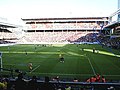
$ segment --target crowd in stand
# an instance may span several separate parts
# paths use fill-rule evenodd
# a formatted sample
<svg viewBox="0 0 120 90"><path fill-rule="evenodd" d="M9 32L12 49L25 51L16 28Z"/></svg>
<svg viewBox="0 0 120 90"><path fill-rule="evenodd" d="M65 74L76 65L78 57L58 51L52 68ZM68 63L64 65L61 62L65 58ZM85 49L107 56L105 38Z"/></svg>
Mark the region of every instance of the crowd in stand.
<svg viewBox="0 0 120 90"><path fill-rule="evenodd" d="M5 78L1 77L0 80L0 90L75 90L71 88L73 87L69 85L61 85L60 82L61 81L59 76L57 76L54 78L50 80L51 79L47 76L45 76L44 80L40 81L39 78L38 80L36 76L34 76L30 79L25 79L23 74L21 73L19 73L17 78L11 81L9 78ZM98 82L106 83L106 81L104 77L102 75L102 77L98 74L95 76L90 78L85 82L89 83ZM75 78L74 77L73 81L70 82L79 82L79 80ZM57 84L53 83L56 82L57 82Z"/></svg>
<svg viewBox="0 0 120 90"><path fill-rule="evenodd" d="M96 40L94 36L94 40L93 37L93 32L91 31L86 31L88 32L84 31L85 32L81 31L70 31L64 32L66 31L61 31L59 32L31 32L25 33L24 39L23 40L29 43L32 42L30 43L37 42L49 42L47 43L52 42L86 42L84 41L89 42L94 42Z"/></svg>
<svg viewBox="0 0 120 90"><path fill-rule="evenodd" d="M9 80L10 79L1 77L0 80L0 90L8 90L8 89L9 85L8 87Z"/></svg>
<svg viewBox="0 0 120 90"><path fill-rule="evenodd" d="M33 33L35 32L31 33L26 33L25 38L24 39L28 42L64 42L70 40L75 40L82 35L80 32L77 32L73 31L71 32L41 32Z"/></svg>
<svg viewBox="0 0 120 90"><path fill-rule="evenodd" d="M0 39L5 39L3 38L8 39L13 39L17 38L17 35L15 33L5 32L0 32Z"/></svg>
<svg viewBox="0 0 120 90"><path fill-rule="evenodd" d="M87 78L87 82L91 83L92 82L100 82L105 83L106 81L106 80L104 76L101 77L98 73L96 76L90 77L88 80Z"/></svg>
<svg viewBox="0 0 120 90"><path fill-rule="evenodd" d="M8 41L2 40L0 40L0 44L4 44L15 43L15 42Z"/></svg>
<svg viewBox="0 0 120 90"><path fill-rule="evenodd" d="M98 32L94 32L96 33L92 32L87 34L86 35L81 37L76 40L76 42L97 42L98 41L97 38L98 40L97 34L98 36Z"/></svg>
<svg viewBox="0 0 120 90"><path fill-rule="evenodd" d="M23 38L22 38L16 41L19 43L19 42L26 43L45 42L62 42L60 43L65 42L71 42L69 43L74 42L98 42L98 41L102 44L109 47L116 48L116 49L120 48L120 38L112 37L108 36L110 37L105 37L105 35L104 34L100 34L96 31L83 31L85 32L81 31L61 31L57 32L51 31L53 32L26 32ZM10 33L1 33L1 37L5 37L7 40L7 38L12 39L17 37L14 34ZM1 39L0 42L0 44L14 43L16 42L12 42L13 40L12 41L6 40Z"/></svg>
<svg viewBox="0 0 120 90"><path fill-rule="evenodd" d="M5 44L11 42L15 41L13 42L17 42L20 43L18 42L25 43L30 43L39 42L37 43L42 42L76 42L74 41L79 42L93 42L95 41L95 37L93 40L93 33L95 32L91 31L74 31L76 30L70 31L64 31L60 30L62 31L58 31L42 32L28 32L24 33L24 37L23 37L18 40L17 39L17 35L13 34L15 33L10 33L4 32L0 33L0 37L1 39L0 43L3 44ZM3 41L4 38L6 41Z"/></svg>
<svg viewBox="0 0 120 90"><path fill-rule="evenodd" d="M101 35L98 39L101 44L103 45L111 48L118 49L120 48L120 37L110 37L112 36L107 37L103 36L105 35Z"/></svg>
<svg viewBox="0 0 120 90"><path fill-rule="evenodd" d="M83 23L84 22L78 23L80 22L75 23L77 22L73 23L69 23L65 22L67 23L49 23L37 24L33 24L27 25L27 29L30 30L31 29L32 30L33 29L46 30L61 29L69 29L76 28L80 28L87 29L85 28L89 29L93 29L93 27L100 28L101 28L100 25L94 22L90 23L85 22Z"/></svg>

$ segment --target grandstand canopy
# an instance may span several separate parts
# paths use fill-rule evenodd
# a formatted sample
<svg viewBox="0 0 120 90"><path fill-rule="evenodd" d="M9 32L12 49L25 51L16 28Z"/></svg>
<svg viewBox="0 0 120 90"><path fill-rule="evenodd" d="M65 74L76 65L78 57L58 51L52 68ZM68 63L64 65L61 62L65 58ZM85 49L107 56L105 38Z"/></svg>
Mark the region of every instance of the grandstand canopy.
<svg viewBox="0 0 120 90"><path fill-rule="evenodd" d="M117 27L120 26L120 22L117 22L110 24L104 27L107 28L112 29Z"/></svg>
<svg viewBox="0 0 120 90"><path fill-rule="evenodd" d="M89 20L95 20L93 21L97 20L101 21L106 20L109 18L107 17L75 17L73 18L34 18L26 19L22 18L23 21L35 21L39 20L37 21L42 20L66 20L75 21L80 20L84 21Z"/></svg>
<svg viewBox="0 0 120 90"><path fill-rule="evenodd" d="M0 27L5 28L16 28L17 26L12 24L1 22L0 23Z"/></svg>
<svg viewBox="0 0 120 90"><path fill-rule="evenodd" d="M50 30L52 31L59 30L68 30L66 31L71 30L77 31L75 30L93 30L94 27L96 30L101 30L101 25L106 25L108 22L108 17L72 17L70 18L27 18L25 19L21 18L25 24L26 26L24 29L24 30L29 31L34 30L32 31L36 30L34 31L38 30L36 31L44 30L42 31L46 30Z"/></svg>

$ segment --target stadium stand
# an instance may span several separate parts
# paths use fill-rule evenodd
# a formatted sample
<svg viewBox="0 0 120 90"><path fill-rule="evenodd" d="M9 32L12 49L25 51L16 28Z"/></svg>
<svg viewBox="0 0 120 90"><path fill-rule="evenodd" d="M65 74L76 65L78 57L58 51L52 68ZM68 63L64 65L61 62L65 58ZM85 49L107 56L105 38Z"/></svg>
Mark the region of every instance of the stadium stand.
<svg viewBox="0 0 120 90"><path fill-rule="evenodd" d="M46 44L53 43L91 43L98 42L106 46L114 48L120 48L120 39L105 37L105 33L108 32L102 29L102 27L108 24L108 17L84 17L80 18L48 18L28 19L21 19L25 22L26 26L23 31L24 33L21 38L18 39L16 34L8 31L0 32L0 36L1 40L0 43L3 44L10 43L29 44L35 44L48 43ZM49 82L53 85L55 90L119 90L120 88L120 83L113 83L104 81L104 82L100 79L102 79L100 76L99 80L99 84L98 81L93 80L94 77L90 77L87 82L79 82L79 81L75 79L71 80L59 80L55 78L54 81L51 77ZM25 86L22 88L23 90L27 90L30 86L29 87L29 82L34 78L25 78L24 76L19 76L15 79L11 78L3 77L0 78L0 90L17 90L22 89L21 88L16 89L17 83L16 85L16 80L19 82L24 82L23 83L22 86ZM34 90L41 90L42 84L46 81L36 78L35 76L35 84L37 81L37 86L36 84ZM20 80L21 81L18 80L18 77L20 77ZM103 24L103 26L100 25ZM19 88L19 83L18 85Z"/></svg>
<svg viewBox="0 0 120 90"><path fill-rule="evenodd" d="M0 80L0 89L3 90L22 90L20 89L27 90L41 90L42 87L43 88L47 88L47 90L119 90L120 88L120 83L112 83L106 82L108 83L100 81L98 84L98 82L94 82L92 79L92 76L90 80L90 81L85 82L73 81L69 81L55 80L57 81L50 79L52 78L46 77L44 78L49 78L49 79L49 83L47 83L44 85L42 84L46 81L48 81L48 80L45 79L41 80L39 79L35 76L33 76L33 78L26 79L24 75L21 73L19 73L18 76L19 77L15 79L11 79L7 77L1 77ZM52 88L53 88L55 89L50 89L50 88L52 84ZM30 80L34 80L35 78L35 81L30 82L32 81ZM45 86L48 85L50 86ZM31 84L29 83L31 82ZM34 89L31 89L32 88ZM45 89L42 89L43 90Z"/></svg>
<svg viewBox="0 0 120 90"><path fill-rule="evenodd" d="M100 26L101 24L106 25L108 22L108 17L84 17L80 18L46 18L30 19L21 19L25 22L26 26L24 30L25 32L24 37L21 39L25 41L25 43L33 43L31 42L38 43L64 43L62 42L66 43L77 42L82 42L80 41L85 42L87 41L94 42L92 41L97 42L94 40L90 40L90 39L91 38L87 38L85 39L89 39L89 40L87 40L81 41L84 39L80 40L78 40L82 37L89 37L89 36L91 37L93 36L92 33L99 33L97 32L101 31L101 26ZM90 35L91 32L91 36ZM23 42L22 40L21 42Z"/></svg>

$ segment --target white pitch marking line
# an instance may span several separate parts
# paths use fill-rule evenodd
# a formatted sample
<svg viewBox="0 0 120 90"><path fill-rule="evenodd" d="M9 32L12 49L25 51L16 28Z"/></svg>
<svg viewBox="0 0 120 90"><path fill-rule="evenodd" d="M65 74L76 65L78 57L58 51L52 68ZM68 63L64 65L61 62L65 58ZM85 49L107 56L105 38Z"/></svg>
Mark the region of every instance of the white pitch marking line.
<svg viewBox="0 0 120 90"><path fill-rule="evenodd" d="M37 67L33 69L30 73L31 73L36 70L36 69L40 67L40 65L37 66Z"/></svg>
<svg viewBox="0 0 120 90"><path fill-rule="evenodd" d="M67 76L71 75L72 77L72 75L85 76L93 76L93 74L67 74L55 73L39 73L39 74L43 75L41 74L45 74L56 75L65 75L63 76L67 75ZM119 78L120 75L104 75L103 73L103 76L112 76L117 77L118 76Z"/></svg>
<svg viewBox="0 0 120 90"><path fill-rule="evenodd" d="M89 62L91 67L94 74L95 76L96 74L95 69L94 68L89 58L89 56L88 58L86 54L85 54L87 59L88 59Z"/></svg>

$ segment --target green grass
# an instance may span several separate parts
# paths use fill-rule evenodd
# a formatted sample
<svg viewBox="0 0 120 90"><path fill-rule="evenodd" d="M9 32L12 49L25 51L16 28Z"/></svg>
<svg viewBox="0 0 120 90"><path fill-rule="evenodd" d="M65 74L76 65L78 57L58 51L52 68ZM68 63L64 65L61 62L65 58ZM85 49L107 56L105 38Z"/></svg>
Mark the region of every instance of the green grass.
<svg viewBox="0 0 120 90"><path fill-rule="evenodd" d="M45 47L41 45L20 45L8 46L0 47L0 51L4 54L2 56L3 64L3 68L8 69L14 69L12 70L18 69L22 71L28 73L25 75L30 76L34 75L41 76L45 76L47 75L53 77L58 75L62 78L77 78L81 80L84 80L98 73L101 75L103 75L109 80L119 80L120 78L120 52L117 50L112 49L112 53L113 52L117 55L112 54L109 49L105 47L103 48L99 45L87 45L83 44L76 46L78 45L72 44L67 44L65 45L48 45ZM61 53L64 55L65 61L64 63L59 62L59 54ZM29 73L28 64L30 61L33 65L33 70L30 72ZM99 50L99 53L94 53L93 54L92 49L95 48ZM1 74L9 74L9 72L3 71L2 70ZM27 51L28 55L25 54L25 51ZM80 50L84 47L84 51ZM36 50L35 48L36 46Z"/></svg>

